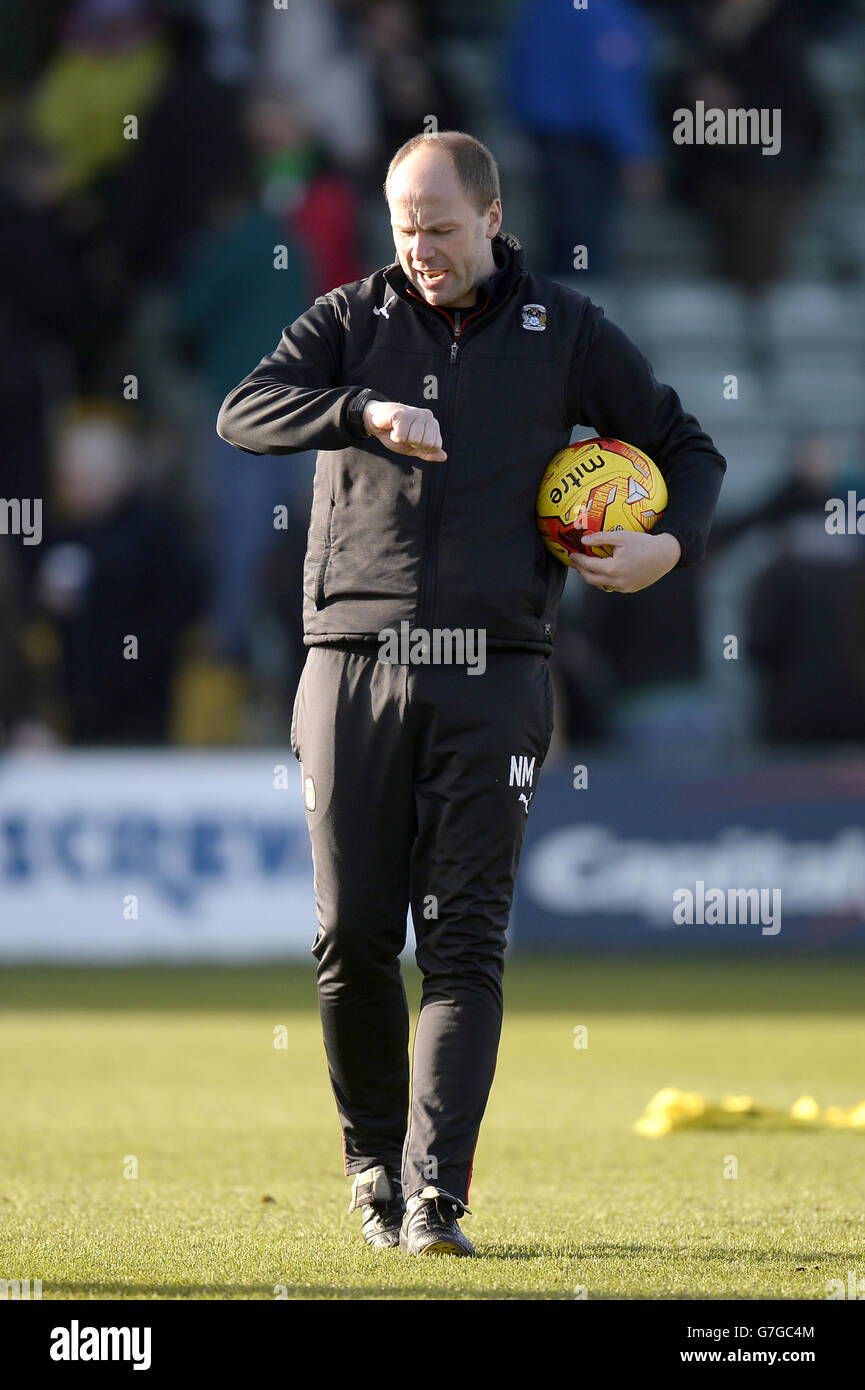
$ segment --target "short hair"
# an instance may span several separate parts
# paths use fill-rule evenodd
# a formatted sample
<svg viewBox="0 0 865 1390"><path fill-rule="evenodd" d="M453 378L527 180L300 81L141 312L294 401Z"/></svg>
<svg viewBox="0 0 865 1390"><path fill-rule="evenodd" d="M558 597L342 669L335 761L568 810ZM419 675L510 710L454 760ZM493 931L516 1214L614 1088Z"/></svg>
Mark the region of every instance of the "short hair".
<svg viewBox="0 0 865 1390"><path fill-rule="evenodd" d="M386 199L388 195L388 183L393 173L406 157L429 142L434 141L449 154L463 190L480 214L485 213L493 202L500 197L500 183L497 163L488 148L472 136L462 131L449 130L417 134L404 143L392 157L383 186Z"/></svg>

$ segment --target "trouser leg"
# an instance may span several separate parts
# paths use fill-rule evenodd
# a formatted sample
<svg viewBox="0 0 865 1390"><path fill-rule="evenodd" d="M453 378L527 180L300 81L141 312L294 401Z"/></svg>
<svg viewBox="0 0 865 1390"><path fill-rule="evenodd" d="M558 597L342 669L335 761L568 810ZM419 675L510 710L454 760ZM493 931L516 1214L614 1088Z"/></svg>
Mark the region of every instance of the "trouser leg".
<svg viewBox="0 0 865 1390"><path fill-rule="evenodd" d="M312 849L318 930L312 948L317 960L317 988L328 1069L343 1135L344 1171L351 1175L381 1162L393 1173L399 1173L409 1100L408 1045L409 1019L398 958L405 944L411 846L415 833L411 748L403 727L406 707L406 668L379 663L376 658L316 647L309 650L295 704L291 744L301 763Z"/></svg>
<svg viewBox="0 0 865 1390"><path fill-rule="evenodd" d="M468 676L463 668L433 667L412 670L409 678L418 742L415 782L418 828L411 864L411 899L423 993L414 1046L410 1124L403 1153L403 1188L407 1198L431 1183L467 1203L476 1142L494 1074L502 1020L502 981L506 935L516 874L529 808L552 734L553 708L549 670L544 659L528 652L489 653L483 676Z"/></svg>

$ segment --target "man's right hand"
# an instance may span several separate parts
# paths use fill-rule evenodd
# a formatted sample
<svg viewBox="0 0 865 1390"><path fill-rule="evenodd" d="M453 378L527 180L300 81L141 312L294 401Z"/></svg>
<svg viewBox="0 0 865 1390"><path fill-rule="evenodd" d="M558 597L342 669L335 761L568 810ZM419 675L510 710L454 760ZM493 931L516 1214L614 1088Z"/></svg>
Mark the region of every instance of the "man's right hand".
<svg viewBox="0 0 865 1390"><path fill-rule="evenodd" d="M364 411L363 420L365 429L394 452L410 455L433 461L446 461L447 455L442 448L441 434L438 422L430 410L392 402L369 401Z"/></svg>

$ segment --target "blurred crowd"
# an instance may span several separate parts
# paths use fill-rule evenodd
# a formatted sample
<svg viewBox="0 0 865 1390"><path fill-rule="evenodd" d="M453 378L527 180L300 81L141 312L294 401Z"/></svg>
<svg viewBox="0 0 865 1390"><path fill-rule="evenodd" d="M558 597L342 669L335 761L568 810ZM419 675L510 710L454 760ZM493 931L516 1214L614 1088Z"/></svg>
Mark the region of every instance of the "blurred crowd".
<svg viewBox="0 0 865 1390"><path fill-rule="evenodd" d="M39 544L0 532L0 746L265 742L284 739L303 652L300 618L302 568L314 457L249 458L217 437L214 423L223 396L277 345L281 332L317 295L394 259L380 187L390 153L429 120L527 149L537 235L525 251L536 270L572 277L574 244L588 246L593 276L616 277L620 209L629 200L677 199L701 219L716 247L717 273L754 296L778 281L827 144L826 117L806 59L809 45L858 9L842 0L592 0L582 13L579 45L567 0L426 4L416 0L26 0L6 0L0 27L0 499L45 499ZM783 537L752 598L747 646L764 679L759 733L770 740L847 739L865 733L865 581L860 545L825 546L824 498L847 485L846 461L830 436L790 440L790 486L757 511L715 529L715 555L750 527L783 528ZM699 584L675 574L621 606L592 593L564 611L557 660L562 726L572 738L610 736L604 712L635 688L700 678ZM771 160L752 147L676 147L667 136L675 108L695 104L784 108L784 145Z"/></svg>

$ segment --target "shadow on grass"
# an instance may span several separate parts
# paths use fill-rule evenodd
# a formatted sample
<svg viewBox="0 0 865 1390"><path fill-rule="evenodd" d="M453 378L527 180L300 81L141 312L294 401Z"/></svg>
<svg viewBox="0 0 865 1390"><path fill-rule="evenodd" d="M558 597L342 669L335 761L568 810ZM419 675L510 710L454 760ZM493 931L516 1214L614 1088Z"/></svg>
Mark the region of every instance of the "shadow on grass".
<svg viewBox="0 0 865 1390"><path fill-rule="evenodd" d="M208 1300L216 1298L248 1298L258 1294L274 1299L274 1284L171 1284L98 1283L91 1281L46 1281L43 1286L43 1301L60 1298L91 1297L95 1299L113 1300L136 1299L193 1299Z"/></svg>
<svg viewBox="0 0 865 1390"><path fill-rule="evenodd" d="M863 1015L863 981L865 957L829 959L819 955L761 959L733 954L661 956L645 953L606 958L593 955L509 955L505 973L505 1013L549 1014L580 1008L585 1013L631 1013L695 1015L711 1013L765 1016L795 1012ZM10 1011L34 1009L105 1012L267 1012L317 1014L314 960L307 962L238 967L169 967L135 966L116 968L18 966L5 969L0 980L0 1003ZM404 969L410 1004L416 1009L420 995L420 974L413 965Z"/></svg>
<svg viewBox="0 0 865 1390"><path fill-rule="evenodd" d="M831 1250L803 1252L793 1252L789 1250L769 1249L758 1252L722 1246L696 1247L670 1247L634 1242L614 1242L598 1241L580 1248L579 1255L625 1256L642 1255L679 1260L685 1253L689 1258L712 1261L738 1262L744 1260L758 1263L783 1260L816 1266L822 1262L850 1259L852 1250L841 1251Z"/></svg>
<svg viewBox="0 0 865 1390"><path fill-rule="evenodd" d="M242 1301L260 1298L256 1301L330 1301L371 1299L389 1301L430 1299L456 1301L609 1301L621 1302L738 1301L745 1302L806 1301L810 1295L742 1294L728 1291L716 1294L692 1292L685 1290L660 1293L656 1290L615 1294L603 1289L590 1287L584 1300L570 1290L543 1288L536 1285L518 1289L455 1289L447 1285L409 1284L404 1286L376 1283L346 1286L335 1284L297 1284L281 1285L287 1291L279 1300L275 1299L272 1285L214 1284L210 1285L106 1284L60 1281L44 1288L43 1301L73 1301L84 1298L93 1301ZM822 1302L823 1295L814 1294L814 1298Z"/></svg>
<svg viewBox="0 0 865 1390"><path fill-rule="evenodd" d="M444 1284L408 1284L401 1287L386 1283L344 1286L336 1284L282 1284L286 1292L279 1300L274 1296L274 1285L201 1284L181 1285L139 1284L95 1284L91 1282L59 1282L44 1286L43 1301L83 1298L88 1297L94 1301L159 1300L182 1301L244 1300L261 1296L268 1301L275 1301L379 1298L385 1300L436 1298L441 1299L541 1299L570 1300L574 1297L568 1290L546 1289L535 1286L514 1290L455 1289Z"/></svg>

